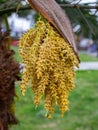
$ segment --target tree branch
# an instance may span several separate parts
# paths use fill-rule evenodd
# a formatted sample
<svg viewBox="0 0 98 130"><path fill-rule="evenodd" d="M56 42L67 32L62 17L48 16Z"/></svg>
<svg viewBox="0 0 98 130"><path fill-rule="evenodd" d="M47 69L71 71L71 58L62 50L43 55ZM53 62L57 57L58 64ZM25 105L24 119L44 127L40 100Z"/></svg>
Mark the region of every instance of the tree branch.
<svg viewBox="0 0 98 130"><path fill-rule="evenodd" d="M61 7L72 8L87 9L98 9L98 4L94 5L87 5L75 4L60 4Z"/></svg>
<svg viewBox="0 0 98 130"><path fill-rule="evenodd" d="M17 12L17 8L18 7L11 7L13 8L9 8L1 10L0 11L0 15L2 15L6 13ZM32 8L29 6L23 6L25 7L20 7L18 10L19 11L28 10Z"/></svg>
<svg viewBox="0 0 98 130"><path fill-rule="evenodd" d="M74 4L58 4L62 7L69 8L73 8L86 9L97 9L98 11L98 4L94 5L88 5ZM0 10L0 15L2 15L6 13L16 12L17 11L17 7L11 7L13 8L9 8ZM20 7L19 10L20 11L32 9L31 8L28 4L28 6Z"/></svg>

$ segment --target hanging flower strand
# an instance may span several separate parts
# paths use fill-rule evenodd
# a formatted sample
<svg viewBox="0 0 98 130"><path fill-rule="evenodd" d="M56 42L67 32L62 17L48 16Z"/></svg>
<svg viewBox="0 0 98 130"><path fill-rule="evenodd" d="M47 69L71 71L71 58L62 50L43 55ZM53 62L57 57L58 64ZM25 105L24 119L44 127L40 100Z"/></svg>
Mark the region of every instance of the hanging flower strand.
<svg viewBox="0 0 98 130"><path fill-rule="evenodd" d="M25 71L23 72L23 76L21 84L21 91L24 96L25 92L29 82L31 82L33 93L34 91L34 103L39 106L41 99L41 97L44 96L44 107L47 112L47 117L51 119L51 115L54 113L54 109L55 105L58 105L63 117L64 113L68 110L68 103L69 105L68 97L69 93L74 87L75 72L74 69L75 66L79 67L79 60L73 48L68 42L68 41L63 38L61 34L59 34L56 28L44 18L41 16L34 27L33 27L26 33L21 37L19 43L20 53L23 59L23 63L25 64Z"/></svg>

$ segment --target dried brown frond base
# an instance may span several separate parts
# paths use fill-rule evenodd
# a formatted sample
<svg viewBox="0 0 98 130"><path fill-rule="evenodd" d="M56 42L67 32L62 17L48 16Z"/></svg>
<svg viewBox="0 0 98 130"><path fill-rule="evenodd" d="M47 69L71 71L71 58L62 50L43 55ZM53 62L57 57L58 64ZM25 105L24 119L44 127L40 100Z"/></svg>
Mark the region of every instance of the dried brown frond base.
<svg viewBox="0 0 98 130"><path fill-rule="evenodd" d="M0 130L8 130L10 125L15 124L19 123L18 122L14 114L14 96L16 95L15 92L15 81L18 80L19 80L18 73L19 75L19 64L13 59L14 51L8 49L7 45L8 37L9 33L8 32L4 33L3 34L0 30Z"/></svg>

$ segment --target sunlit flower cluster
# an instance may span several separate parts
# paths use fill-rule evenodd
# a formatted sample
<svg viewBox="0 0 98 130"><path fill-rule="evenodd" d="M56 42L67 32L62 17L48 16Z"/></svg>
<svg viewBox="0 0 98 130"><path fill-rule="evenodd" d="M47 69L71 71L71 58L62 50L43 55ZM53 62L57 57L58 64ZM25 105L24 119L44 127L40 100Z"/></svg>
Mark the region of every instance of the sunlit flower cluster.
<svg viewBox="0 0 98 130"><path fill-rule="evenodd" d="M23 95L25 95L25 92L28 85L28 83L32 85L32 89L34 93L34 103L39 106L41 99L42 95L44 98L44 106L47 112L47 117L48 115L49 119L54 112L54 108L56 104L59 108L62 114L63 117L64 113L64 112L68 110L68 103L69 105L68 98L69 93L74 87L74 81L75 75L74 66L78 66L79 63L77 58L73 51L72 47L66 42L58 32L49 22L42 18L40 18L34 27L33 27L26 33L20 38L19 45L19 50L23 60L23 62L25 65L25 71L23 72L23 76L21 84L21 90Z"/></svg>

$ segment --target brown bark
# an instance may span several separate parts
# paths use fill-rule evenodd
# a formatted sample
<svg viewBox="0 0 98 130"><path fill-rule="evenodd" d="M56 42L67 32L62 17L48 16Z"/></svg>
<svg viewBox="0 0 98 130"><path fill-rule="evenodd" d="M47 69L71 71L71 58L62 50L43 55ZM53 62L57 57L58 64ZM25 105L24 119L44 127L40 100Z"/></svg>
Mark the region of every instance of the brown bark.
<svg viewBox="0 0 98 130"><path fill-rule="evenodd" d="M0 28L0 130L9 130L9 125L17 124L18 122L15 116L13 107L12 107L14 103L14 98L16 94L15 91L15 81L18 80L19 80L19 75L18 77L19 71L19 64L13 59L14 51L8 49L7 44L9 34L8 32L2 33Z"/></svg>

